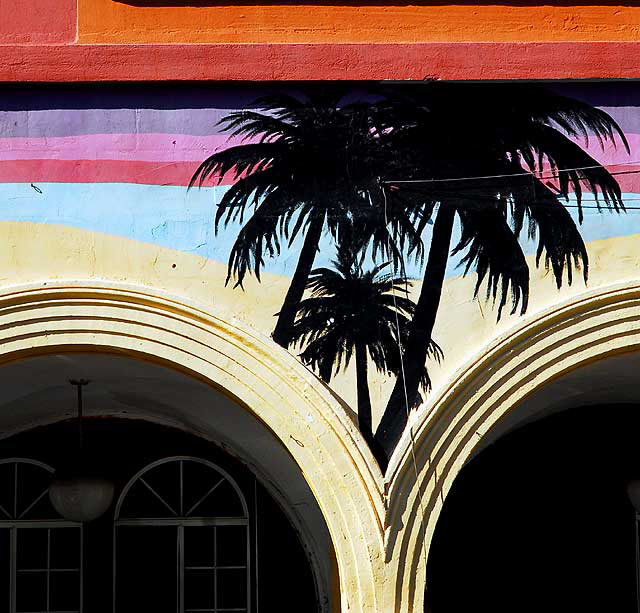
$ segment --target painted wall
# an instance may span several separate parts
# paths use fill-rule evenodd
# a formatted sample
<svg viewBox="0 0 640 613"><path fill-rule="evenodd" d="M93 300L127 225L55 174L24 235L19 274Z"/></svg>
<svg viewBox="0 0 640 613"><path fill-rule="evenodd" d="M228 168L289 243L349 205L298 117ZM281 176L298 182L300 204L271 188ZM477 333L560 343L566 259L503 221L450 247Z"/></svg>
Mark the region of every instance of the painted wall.
<svg viewBox="0 0 640 613"><path fill-rule="evenodd" d="M1 82L48 82L200 80L393 80L434 78L459 80L518 79L623 79L640 78L637 44L640 22L640 8L635 5L558 3L549 5L514 2L503 5L461 2L455 3L346 3L342 4L246 2L233 5L205 0L186 2L179 0L1 0L0 45L4 46L0 74Z"/></svg>
<svg viewBox="0 0 640 613"><path fill-rule="evenodd" d="M225 285L227 257L240 225L235 223L215 235L213 221L217 205L230 180L226 179L221 186L187 190L188 180L204 157L240 141L223 134L216 122L233 110L251 108L255 97L265 91L252 86L198 87L112 87L104 88L76 88L6 89L0 102L0 281L3 285L71 278L111 280L146 285L194 300L228 320L240 320L269 336L298 258L300 240L278 258L267 260L261 284L253 277L247 279L244 290ZM587 145L592 154L618 176L628 210L624 215L587 208L581 230L590 254L589 287L579 279L559 292L545 268L533 272L529 317L567 297L616 282L639 278L640 181L640 86L629 84L568 84L559 90L588 101L609 112L619 123L630 143L630 155L622 147L600 150L598 142ZM434 336L446 354L443 362L429 365L436 395L471 356L519 321L518 315L504 316L498 324L492 303L473 299L474 273L463 278L457 257L450 260L444 294ZM333 387L354 409L357 401L353 364L332 381ZM370 373L375 427L393 380ZM325 233L314 266L328 266L336 254L331 239ZM415 280L412 291L417 296L423 269L413 264L407 273ZM535 243L525 241L524 248L532 264ZM593 196L586 194L585 206L594 206ZM431 226L427 226L425 240L429 241Z"/></svg>
<svg viewBox="0 0 640 613"><path fill-rule="evenodd" d="M141 0L79 0L79 37L80 43L139 43L274 42L406 42L593 41L636 41L640 27L640 6L575 5L538 6L517 2L501 5L489 3L445 3L431 2L412 4L401 2L380 3L354 2L341 3L301 2L296 7L283 3L243 3L239 6L214 2L190 3Z"/></svg>
<svg viewBox="0 0 640 613"><path fill-rule="evenodd" d="M42 44L78 42L84 44L168 43L327 43L504 42L637 41L640 30L640 7L631 5L563 3L548 5L514 2L505 5L461 2L452 4L428 2L410 6L404 2L327 4L302 2L294 6L284 3L254 3L228 4L208 1L190 2L175 0L77 0L1 0L0 7L3 17L0 27L0 44Z"/></svg>
<svg viewBox="0 0 640 613"><path fill-rule="evenodd" d="M0 44L45 44L74 42L77 37L77 0L37 0L33 1L23 0L0 0L0 12L2 16L0 23Z"/></svg>

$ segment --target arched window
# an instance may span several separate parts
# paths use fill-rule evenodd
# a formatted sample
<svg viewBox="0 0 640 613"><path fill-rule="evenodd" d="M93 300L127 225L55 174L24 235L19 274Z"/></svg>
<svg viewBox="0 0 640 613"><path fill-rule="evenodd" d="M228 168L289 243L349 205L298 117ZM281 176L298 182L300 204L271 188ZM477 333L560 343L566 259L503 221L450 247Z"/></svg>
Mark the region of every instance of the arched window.
<svg viewBox="0 0 640 613"><path fill-rule="evenodd" d="M48 488L53 470L50 466L34 460L22 458L0 459L0 612L19 613L82 613L82 525L61 519L50 503L48 495Z"/></svg>
<svg viewBox="0 0 640 613"><path fill-rule="evenodd" d="M154 462L137 473L124 488L115 509L114 546L114 611L118 613L136 613L147 610L156 613L232 612L247 613L250 609L250 560L249 515L246 501L235 481L223 470L209 461L188 456L176 456Z"/></svg>

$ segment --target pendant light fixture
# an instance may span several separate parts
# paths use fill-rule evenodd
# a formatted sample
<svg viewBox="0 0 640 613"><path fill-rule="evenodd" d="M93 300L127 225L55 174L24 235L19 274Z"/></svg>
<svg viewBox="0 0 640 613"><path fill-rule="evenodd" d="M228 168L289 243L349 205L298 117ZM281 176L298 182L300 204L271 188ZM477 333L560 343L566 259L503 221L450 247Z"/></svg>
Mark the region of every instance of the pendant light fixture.
<svg viewBox="0 0 640 613"><path fill-rule="evenodd" d="M78 451L71 465L63 471L56 471L54 478L49 487L49 495L52 505L61 516L67 520L79 522L90 522L104 514L111 504L114 493L114 485L111 481L93 474L92 467L84 446L83 419L83 389L90 381L83 379L68 381L77 389L77 417Z"/></svg>
<svg viewBox="0 0 640 613"><path fill-rule="evenodd" d="M630 501L637 513L640 513L640 480L631 480L627 485L627 493Z"/></svg>

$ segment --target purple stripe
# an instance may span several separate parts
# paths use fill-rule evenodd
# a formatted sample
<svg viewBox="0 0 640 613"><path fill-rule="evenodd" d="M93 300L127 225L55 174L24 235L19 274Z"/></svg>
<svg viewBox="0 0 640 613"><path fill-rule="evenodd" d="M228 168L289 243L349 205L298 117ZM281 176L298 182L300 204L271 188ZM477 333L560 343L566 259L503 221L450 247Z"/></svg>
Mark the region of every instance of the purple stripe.
<svg viewBox="0 0 640 613"><path fill-rule="evenodd" d="M624 133L628 134L633 133L640 133L640 106L618 106L616 107L599 107L604 111L608 113L619 125Z"/></svg>
<svg viewBox="0 0 640 613"><path fill-rule="evenodd" d="M159 133L201 136L219 134L220 130L216 125L219 120L231 111L225 109L190 109L168 110L144 109L120 109L5 111L0 111L0 138L31 138L60 137L93 134Z"/></svg>
<svg viewBox="0 0 640 613"><path fill-rule="evenodd" d="M220 128L216 126L219 120L228 114L229 109L188 109L168 110L146 109L43 110L35 111L0 111L0 137L26 138L59 137L92 134L156 133L181 134L200 136L220 134ZM640 108L636 106L619 106L617 107L601 107L617 121L625 132L640 133Z"/></svg>

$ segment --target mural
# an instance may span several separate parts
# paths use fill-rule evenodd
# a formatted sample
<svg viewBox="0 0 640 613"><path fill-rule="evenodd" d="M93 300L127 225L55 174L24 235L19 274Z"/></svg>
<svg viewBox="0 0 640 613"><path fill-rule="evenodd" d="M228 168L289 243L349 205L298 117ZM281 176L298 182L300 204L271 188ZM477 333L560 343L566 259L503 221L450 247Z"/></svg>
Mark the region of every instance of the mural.
<svg viewBox="0 0 640 613"><path fill-rule="evenodd" d="M424 83L387 86L310 84L260 92L253 87L96 87L5 89L0 105L0 231L5 239L0 255L5 284L59 278L104 278L151 285L197 301L228 318L241 318L299 357L354 408L360 429L383 467L407 424L410 411L428 404L429 394L472 355L524 315L586 288L632 274L637 256L635 243L620 243L640 231L635 209L638 162L634 159L640 126L640 89L634 84L502 85ZM620 261L630 264L621 274Z"/></svg>

